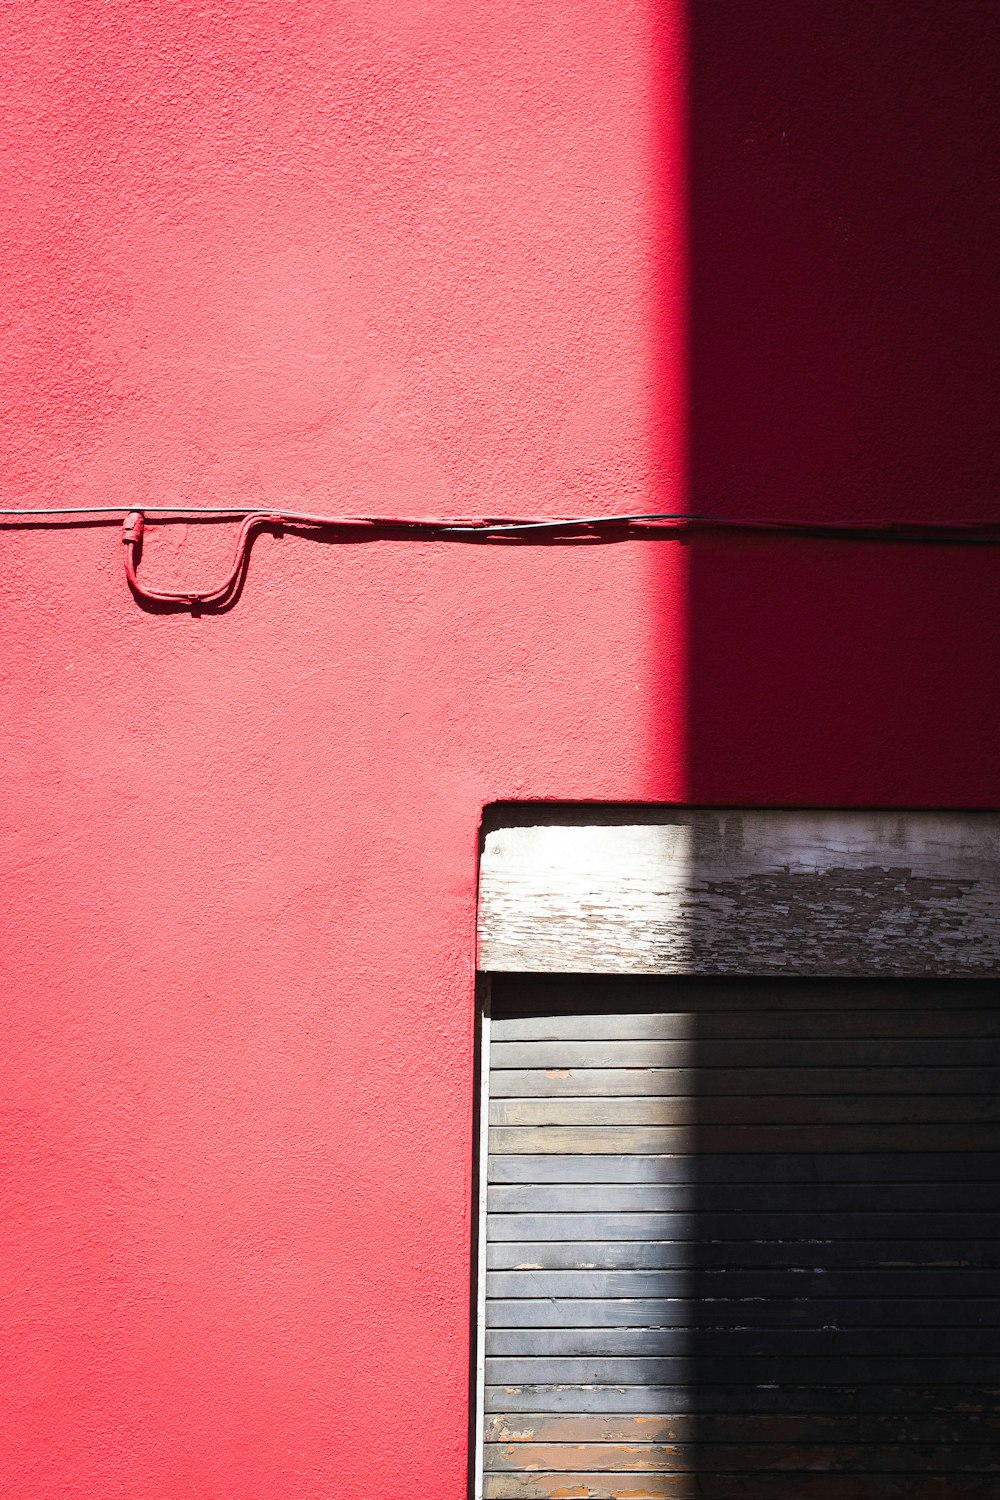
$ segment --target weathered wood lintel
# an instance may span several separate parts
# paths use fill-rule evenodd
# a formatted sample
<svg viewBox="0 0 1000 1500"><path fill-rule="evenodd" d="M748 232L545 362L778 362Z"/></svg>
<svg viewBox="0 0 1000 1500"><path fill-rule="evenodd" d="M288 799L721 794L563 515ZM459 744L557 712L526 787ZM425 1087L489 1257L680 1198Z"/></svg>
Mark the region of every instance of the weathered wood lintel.
<svg viewBox="0 0 1000 1500"><path fill-rule="evenodd" d="M626 809L619 823L581 808L577 820L565 810L551 821L493 827L486 835L481 865L478 964L486 971L723 975L1000 976L1000 813L646 809L632 822Z"/></svg>

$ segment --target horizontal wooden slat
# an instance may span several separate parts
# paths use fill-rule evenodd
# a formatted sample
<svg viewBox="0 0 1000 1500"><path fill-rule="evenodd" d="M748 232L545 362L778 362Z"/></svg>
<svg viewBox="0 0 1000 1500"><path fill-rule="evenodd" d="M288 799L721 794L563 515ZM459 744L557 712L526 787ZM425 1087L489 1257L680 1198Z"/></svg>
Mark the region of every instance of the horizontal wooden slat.
<svg viewBox="0 0 1000 1500"><path fill-rule="evenodd" d="M578 1017L588 1026L592 1016L598 1029L619 1014L640 1016L673 1013L745 1012L755 1014L783 1009L798 1014L827 1010L843 1010L891 1012L989 1010L1000 1001L1000 976L985 978L936 976L932 978L905 978L849 976L821 977L725 975L699 976L603 975L565 972L561 974L520 972L496 974L491 981L495 1021L512 1029L512 1036L501 1030L502 1039L518 1039L521 1026L545 1026L564 1017Z"/></svg>
<svg viewBox="0 0 1000 1500"><path fill-rule="evenodd" d="M642 1240L491 1242L487 1244L487 1265L491 1270L529 1266L541 1269L653 1269L677 1267L719 1268L754 1267L765 1269L790 1268L939 1268L943 1267L1000 1268L1000 1239L970 1241L828 1240L818 1243L806 1240L713 1241L707 1240Z"/></svg>
<svg viewBox="0 0 1000 1500"><path fill-rule="evenodd" d="M654 1211L685 1211L702 1202L703 1189L693 1183L557 1184L525 1183L489 1186L487 1194L487 1211L492 1214L535 1212ZM753 1193L755 1202L759 1204L761 1195L759 1185L736 1190ZM723 1195L724 1201L728 1203L727 1195L735 1189L726 1186L710 1190ZM797 1186L782 1190L790 1194L798 1192Z"/></svg>
<svg viewBox="0 0 1000 1500"><path fill-rule="evenodd" d="M989 1445L1000 1453L1000 1412L954 1410L946 1414L901 1411L885 1415L866 1413L764 1413L725 1415L702 1413L659 1414L559 1413L492 1413L484 1419L484 1441L504 1444L612 1442L620 1443L805 1445L810 1444L954 1444Z"/></svg>
<svg viewBox="0 0 1000 1500"><path fill-rule="evenodd" d="M878 1214L865 1212L799 1213L785 1210L756 1213L746 1210L733 1213L705 1212L570 1212L489 1214L487 1221L488 1241L659 1240L702 1239L733 1241L756 1239L815 1241L847 1240L870 1241L955 1240L955 1254L963 1241L989 1239L1000 1235L1000 1214L926 1211Z"/></svg>
<svg viewBox="0 0 1000 1500"><path fill-rule="evenodd" d="M614 1444L518 1444L487 1443L484 1448L484 1466L486 1473L517 1473L524 1470L539 1471L585 1470L624 1473L669 1472L693 1472L698 1466L698 1450L694 1445Z"/></svg>
<svg viewBox="0 0 1000 1500"><path fill-rule="evenodd" d="M947 1096L963 1094L988 1094L1000 1088L999 1067L847 1068L802 1067L764 1068L699 1068L694 1064L682 1069L651 1068L497 1069L490 1074L490 1098L597 1098L611 1096L679 1096L703 1099L715 1096L829 1095L924 1096Z"/></svg>
<svg viewBox="0 0 1000 1500"><path fill-rule="evenodd" d="M580 1125L590 1127L609 1125L694 1125L700 1122L713 1102L693 1097L674 1098L601 1097L597 1098L504 1098L491 1100L489 1107L489 1125L495 1126ZM778 1116L776 1112L763 1123L772 1124ZM731 1101L723 1099L722 1105L725 1110L731 1108ZM782 1101L757 1101L769 1105Z"/></svg>
<svg viewBox="0 0 1000 1500"><path fill-rule="evenodd" d="M733 1096L556 1098L496 1099L489 1104L489 1124L498 1126L573 1125L596 1127L608 1125L801 1125L810 1127L864 1124L951 1123L969 1122L996 1125L995 1139L1000 1141L1000 1094L957 1094L920 1096L847 1095L834 1097L737 1095Z"/></svg>
<svg viewBox="0 0 1000 1500"><path fill-rule="evenodd" d="M566 1007L562 1010L508 1014L500 1007L491 1022L492 1043L546 1040L680 1040L697 1035L700 1019L700 996L708 991L683 985L675 992L661 988L662 1008L637 1011L622 1010L614 1004L613 992L609 1008L588 1012L575 1007L579 976L569 976L558 986ZM730 1009L722 1014L738 1017L751 1008L734 993ZM553 982L549 979L538 1003L544 1006L553 997ZM515 1004L527 978L518 975L514 992ZM511 985L511 976L491 981L498 990ZM794 1015L800 1015L802 1004L795 1004Z"/></svg>
<svg viewBox="0 0 1000 1500"><path fill-rule="evenodd" d="M695 1182L684 1184L663 1183L498 1185L489 1187L487 1206L490 1213L561 1212L740 1212L747 1210L854 1213L879 1211L930 1214L961 1211L1000 1212L1000 1183L978 1184L948 1183L812 1184L798 1183L763 1188L757 1183L702 1184Z"/></svg>
<svg viewBox="0 0 1000 1500"><path fill-rule="evenodd" d="M1000 984L994 982L987 990L974 986L974 1004L944 1004L932 987L924 995L922 1008L904 987L895 1006L887 1002L886 991L875 985L851 991L840 987L820 992L827 1002L824 1006L809 1005L809 990L800 986L789 992L776 986L762 996L741 986L729 992L731 1009L720 1009L718 995L714 1008L703 1008L698 992L691 996L691 1009L678 1008L678 1001L664 992L664 1009L635 1012L606 1011L496 1017L490 1029L493 1042L564 1040L678 1040L689 1039L840 1037L864 1038L1000 1036ZM849 997L855 1000L854 1008L844 1008Z"/></svg>
<svg viewBox="0 0 1000 1500"><path fill-rule="evenodd" d="M953 1421L983 1412L995 1413L1000 1397L1000 1386L944 1385L937 1383L854 1385L813 1383L780 1387L755 1384L695 1385L687 1381L676 1385L610 1386L582 1387L570 1384L486 1384L485 1407L487 1412L520 1413L573 1413L585 1408L594 1413L646 1413L655 1415L693 1413L759 1413L770 1416L779 1401L781 1414L802 1413L853 1415L857 1413L948 1413Z"/></svg>
<svg viewBox="0 0 1000 1500"><path fill-rule="evenodd" d="M499 1474L486 1472L483 1477L483 1500L575 1500L576 1496L583 1500L695 1500L696 1492L690 1476L683 1474L671 1476L651 1476L647 1479L620 1478L598 1473L539 1473Z"/></svg>
<svg viewBox="0 0 1000 1500"><path fill-rule="evenodd" d="M828 1329L720 1327L601 1327L589 1326L490 1328L485 1339L486 1354L497 1357L597 1356L628 1357L636 1356L747 1357L754 1355L771 1358L798 1357L865 1358L872 1354L891 1356L968 1355L1000 1356L1000 1331L995 1327L969 1327Z"/></svg>
<svg viewBox="0 0 1000 1500"><path fill-rule="evenodd" d="M946 1475L880 1474L736 1474L686 1473L621 1476L589 1472L485 1475L483 1500L564 1500L568 1497L579 1497L583 1500L996 1500L996 1480L988 1475L965 1474L957 1491L956 1481Z"/></svg>
<svg viewBox="0 0 1000 1500"><path fill-rule="evenodd" d="M1000 1383L1000 1356L913 1357L869 1356L860 1358L832 1356L828 1357L634 1357L486 1357L486 1382L492 1384L562 1383L584 1385L599 1384L616 1385L750 1383L758 1385L828 1383L878 1385L911 1381L937 1384Z"/></svg>
<svg viewBox="0 0 1000 1500"><path fill-rule="evenodd" d="M892 1298L992 1298L999 1285L995 1269L889 1267L884 1269L848 1268L788 1271L772 1267L739 1269L728 1266L639 1270L619 1269L492 1270L487 1275L487 1295L511 1300L523 1297L632 1297L720 1299L743 1297L797 1301L818 1297L829 1299Z"/></svg>
<svg viewBox="0 0 1000 1500"><path fill-rule="evenodd" d="M751 1328L882 1329L889 1327L933 1330L965 1327L1000 1330L1000 1298L877 1298L832 1300L815 1297L721 1298L706 1299L530 1297L487 1302L487 1322L491 1329L536 1328L593 1328L706 1329ZM1000 1333L994 1334L1000 1346Z"/></svg>
<svg viewBox="0 0 1000 1500"><path fill-rule="evenodd" d="M911 1444L859 1445L855 1443L715 1445L699 1441L688 1444L543 1443L523 1444L488 1443L484 1451L485 1470L491 1473L514 1473L522 1471L591 1471L635 1474L658 1473L688 1473L700 1476L720 1472L871 1473L1000 1473L1000 1452L995 1445Z"/></svg>
<svg viewBox="0 0 1000 1500"><path fill-rule="evenodd" d="M499 1154L579 1154L593 1155L722 1153L789 1154L797 1147L805 1153L833 1152L838 1154L872 1151L877 1143L886 1152L994 1152L997 1148L1000 1126L984 1124L919 1123L903 1125L785 1125L726 1126L701 1124L686 1126L491 1126L489 1132L489 1149Z"/></svg>
<svg viewBox="0 0 1000 1500"><path fill-rule="evenodd" d="M850 1035L833 1039L806 1038L750 1040L728 1038L720 1040L580 1040L493 1042L490 1049L491 1069L680 1068L697 1067L699 1073L712 1068L765 1068L856 1067L859 1061L860 1043ZM991 1062L995 1067L996 1043L976 1036L948 1039L895 1037L864 1042L864 1065L892 1068L976 1067Z"/></svg>
<svg viewBox="0 0 1000 1500"><path fill-rule="evenodd" d="M987 1150L946 1152L934 1151L899 1153L884 1150L848 1153L736 1153L593 1155L552 1153L546 1156L495 1154L488 1159L488 1181L494 1183L650 1182L655 1183L747 1183L762 1184L785 1183L817 1184L830 1183L979 1182L991 1184L1000 1181L1000 1152Z"/></svg>
<svg viewBox="0 0 1000 1500"><path fill-rule="evenodd" d="M897 813L669 809L656 814L657 822L618 823L594 810L585 826L550 813L551 823L487 829L481 858L479 901L479 964L485 970L626 973L919 975L991 974L1000 966L1000 939L995 918L1000 890L1000 816L994 813L931 812Z"/></svg>

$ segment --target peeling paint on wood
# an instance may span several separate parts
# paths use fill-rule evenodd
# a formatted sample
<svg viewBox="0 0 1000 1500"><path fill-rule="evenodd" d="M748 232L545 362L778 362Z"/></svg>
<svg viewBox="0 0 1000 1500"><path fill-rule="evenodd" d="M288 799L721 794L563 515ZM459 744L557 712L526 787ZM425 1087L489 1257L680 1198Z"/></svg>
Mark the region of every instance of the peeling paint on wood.
<svg viewBox="0 0 1000 1500"><path fill-rule="evenodd" d="M570 823L500 828L488 833L482 857L479 920L480 966L488 970L637 974L982 975L1000 972L1000 815L993 813L904 813L663 810L659 821L642 824Z"/></svg>

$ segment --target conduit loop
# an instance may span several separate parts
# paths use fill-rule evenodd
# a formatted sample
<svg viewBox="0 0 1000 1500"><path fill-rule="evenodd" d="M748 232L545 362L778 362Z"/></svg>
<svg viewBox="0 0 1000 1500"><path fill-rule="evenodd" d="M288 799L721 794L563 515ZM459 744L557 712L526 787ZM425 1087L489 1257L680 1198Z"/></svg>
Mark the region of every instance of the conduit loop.
<svg viewBox="0 0 1000 1500"><path fill-rule="evenodd" d="M125 569L128 582L133 591L139 598L152 603L180 605L192 608L207 606L221 607L231 601L236 591L248 561L250 539L256 529L267 525L282 526L282 516L275 514L255 513L246 515L239 528L231 568L222 583L213 588L195 592L178 592L153 589L140 582L137 572L145 526L144 512L136 510L128 513L124 519L122 539L125 549Z"/></svg>

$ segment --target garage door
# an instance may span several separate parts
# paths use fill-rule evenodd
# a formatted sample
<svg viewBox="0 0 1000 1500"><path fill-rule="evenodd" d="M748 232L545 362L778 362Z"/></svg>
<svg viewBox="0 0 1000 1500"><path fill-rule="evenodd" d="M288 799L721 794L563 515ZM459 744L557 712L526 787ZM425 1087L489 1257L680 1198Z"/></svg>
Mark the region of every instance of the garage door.
<svg viewBox="0 0 1000 1500"><path fill-rule="evenodd" d="M1000 1241L1000 996L996 982L660 979L495 975L488 1061L489 1111L483 1490L487 1500L540 1497L702 1497L706 1500L943 1500L1000 1495Z"/></svg>

